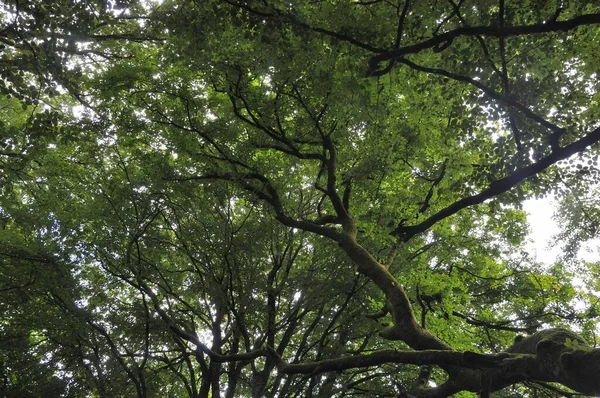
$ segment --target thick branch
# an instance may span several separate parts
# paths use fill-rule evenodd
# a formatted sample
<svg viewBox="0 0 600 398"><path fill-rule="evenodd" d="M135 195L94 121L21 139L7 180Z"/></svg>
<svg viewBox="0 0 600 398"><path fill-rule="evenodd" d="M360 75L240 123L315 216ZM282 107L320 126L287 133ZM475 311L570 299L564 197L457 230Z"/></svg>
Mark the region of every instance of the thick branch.
<svg viewBox="0 0 600 398"><path fill-rule="evenodd" d="M359 355L298 364L290 364L280 361L278 367L281 372L287 374L316 374L333 371L340 371L349 369L370 367L390 363L401 363L419 365L435 364L438 365L452 365L466 367L477 367L481 364L477 361L468 363L464 361L464 357L462 352L439 350L407 351L388 350L384 350L365 355ZM492 363L494 356L489 356L490 363Z"/></svg>
<svg viewBox="0 0 600 398"><path fill-rule="evenodd" d="M490 187L475 195L463 198L446 207L419 224L410 226L399 225L391 234L398 236L405 241L407 241L416 235L426 231L438 222L468 207L483 203L485 201L508 191L528 178L542 172L549 167L561 160L565 159L578 152L584 151L588 147L597 143L600 139L600 126L587 135L569 145L555 150L548 156L531 165L515 171L506 177L491 183Z"/></svg>
<svg viewBox="0 0 600 398"><path fill-rule="evenodd" d="M403 341L412 348L418 350L434 349L439 350L451 350L451 347L421 328L416 319L410 302L403 288L389 271L387 267L381 264L349 234L345 234L338 242L340 246L357 266L360 273L366 276L378 286L384 293L389 303L394 325L382 333L383 338Z"/></svg>
<svg viewBox="0 0 600 398"><path fill-rule="evenodd" d="M572 30L580 26L596 24L600 23L600 14L588 14L564 21L553 21L545 23L532 25L503 27L497 26L462 27L453 30L419 43L383 53L372 57L369 62L369 76L376 76L381 75L383 71L379 69L379 64L383 62L398 59L408 54L413 54L427 49L446 44L461 36L475 36L479 35L493 37L507 37Z"/></svg>

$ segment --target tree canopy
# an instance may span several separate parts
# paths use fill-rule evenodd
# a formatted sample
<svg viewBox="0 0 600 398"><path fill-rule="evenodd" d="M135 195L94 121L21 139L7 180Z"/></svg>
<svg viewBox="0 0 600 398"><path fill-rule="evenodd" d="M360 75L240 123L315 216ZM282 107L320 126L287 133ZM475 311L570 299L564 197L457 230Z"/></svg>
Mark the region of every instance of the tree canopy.
<svg viewBox="0 0 600 398"><path fill-rule="evenodd" d="M550 397L600 394L600 349L596 349L600 309L600 265L577 257L581 244L598 237L600 218L598 156L600 152L600 6L597 1L416 0L260 0L5 0L0 11L0 366L1 397L443 397L447 396ZM558 243L564 252L553 264L541 264L526 249L528 225L522 202L551 195L560 202Z"/></svg>

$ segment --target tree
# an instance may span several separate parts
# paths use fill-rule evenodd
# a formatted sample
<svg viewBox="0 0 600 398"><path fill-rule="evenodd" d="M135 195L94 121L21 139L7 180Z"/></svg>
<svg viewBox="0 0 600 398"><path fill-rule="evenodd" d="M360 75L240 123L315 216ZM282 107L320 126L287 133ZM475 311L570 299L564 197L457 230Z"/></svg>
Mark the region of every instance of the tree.
<svg viewBox="0 0 600 398"><path fill-rule="evenodd" d="M589 189L597 189L598 96L599 6L593 2L427 1L287 2L283 1L134 1L6 2L2 16L2 61L11 72L3 76L0 221L2 226L0 301L6 310L0 321L0 344L12 348L0 357L3 396L25 395L23 373L35 375L33 390L71 396L372 396L441 397L452 395L562 396L599 394L600 351L594 349L599 289L577 283L598 274L598 266L567 256L551 265L538 264L523 248L528 228L522 201L552 193L563 200L564 236L572 253L584 240L596 237L592 200L578 201ZM532 335L511 345L516 332Z"/></svg>

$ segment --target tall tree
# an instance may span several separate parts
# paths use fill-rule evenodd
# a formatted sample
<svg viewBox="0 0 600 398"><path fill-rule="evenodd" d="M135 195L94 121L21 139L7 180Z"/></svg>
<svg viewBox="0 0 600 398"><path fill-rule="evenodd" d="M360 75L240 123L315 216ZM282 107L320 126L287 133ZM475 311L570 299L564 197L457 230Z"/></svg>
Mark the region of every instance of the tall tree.
<svg viewBox="0 0 600 398"><path fill-rule="evenodd" d="M67 396L314 397L359 395L421 397L470 396L517 396L599 394L600 351L595 349L599 295L596 284L580 284L598 274L598 263L579 263L573 254L584 241L597 237L594 198L585 194L597 188L599 125L597 57L600 50L600 7L595 2L479 1L247 1L48 1L4 2L0 35L3 65L0 158L1 197L0 300L5 311L0 320L2 395L35 396L41 391ZM521 203L553 193L562 201L566 255L550 265L539 264L524 250L528 224Z"/></svg>

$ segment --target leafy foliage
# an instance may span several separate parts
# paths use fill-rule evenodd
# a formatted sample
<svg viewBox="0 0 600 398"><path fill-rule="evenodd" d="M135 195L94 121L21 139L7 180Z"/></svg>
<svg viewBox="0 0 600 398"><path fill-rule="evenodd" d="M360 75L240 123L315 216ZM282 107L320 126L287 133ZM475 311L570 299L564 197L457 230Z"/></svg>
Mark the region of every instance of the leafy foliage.
<svg viewBox="0 0 600 398"><path fill-rule="evenodd" d="M192 397L397 396L490 396L565 396L571 389L589 395L600 393L597 380L586 373L600 366L594 339L598 326L598 264L576 260L578 246L597 237L598 74L600 8L594 2L484 1L295 1L91 1L7 2L2 5L0 104L0 304L5 310L0 318L1 396L188 396ZM551 194L560 199L565 255L553 264L539 264L526 252L527 220L521 202ZM544 340L539 351L504 353L517 332L532 333L551 326L575 329L583 336L562 341ZM582 357L592 364L577 375L567 366Z"/></svg>

